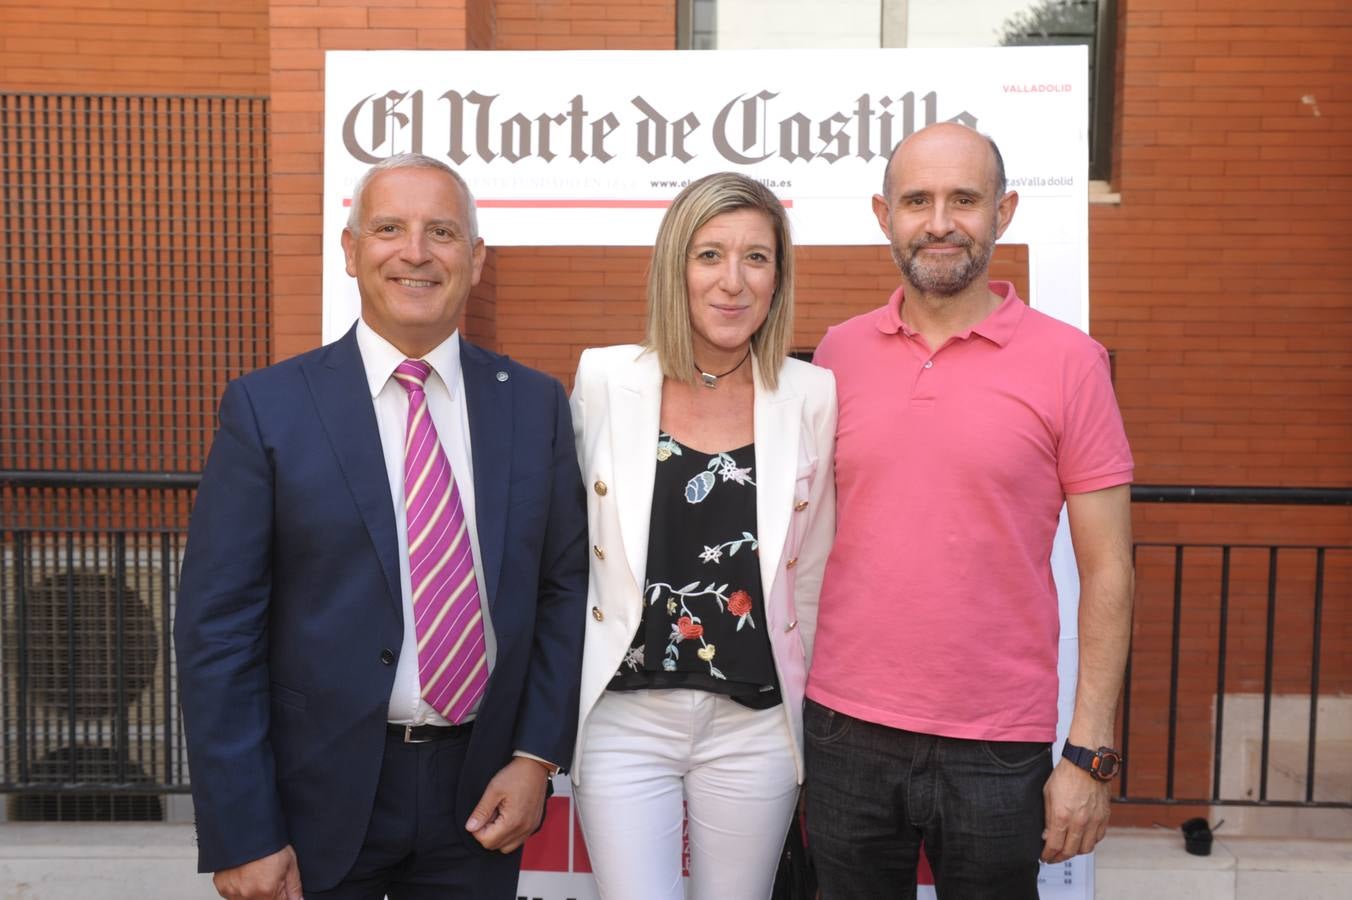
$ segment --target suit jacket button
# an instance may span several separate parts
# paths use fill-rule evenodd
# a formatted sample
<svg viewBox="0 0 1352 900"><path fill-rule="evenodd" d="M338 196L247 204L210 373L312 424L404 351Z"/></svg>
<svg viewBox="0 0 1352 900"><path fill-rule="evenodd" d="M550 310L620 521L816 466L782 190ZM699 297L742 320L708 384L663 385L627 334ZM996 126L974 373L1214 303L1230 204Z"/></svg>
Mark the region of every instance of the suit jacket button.
<svg viewBox="0 0 1352 900"><path fill-rule="evenodd" d="M594 546L593 548L596 558L600 560L604 560L605 554L603 550L598 546Z"/></svg>
<svg viewBox="0 0 1352 900"><path fill-rule="evenodd" d="M594 491L599 496L606 496L608 492L608 488L605 482L597 479L594 484Z"/></svg>
<svg viewBox="0 0 1352 900"><path fill-rule="evenodd" d="M795 568L798 560L794 557L789 559L786 564L786 569L791 569Z"/></svg>
<svg viewBox="0 0 1352 900"><path fill-rule="evenodd" d="M798 500L794 506L794 510L800 512L806 509L809 504L809 500Z"/></svg>
<svg viewBox="0 0 1352 900"><path fill-rule="evenodd" d="M592 616L597 622L603 621L604 617L603 612L599 608L594 606L591 611Z"/></svg>
<svg viewBox="0 0 1352 900"><path fill-rule="evenodd" d="M396 658L394 652L388 648L384 648L380 654L380 661L387 666L393 664Z"/></svg>

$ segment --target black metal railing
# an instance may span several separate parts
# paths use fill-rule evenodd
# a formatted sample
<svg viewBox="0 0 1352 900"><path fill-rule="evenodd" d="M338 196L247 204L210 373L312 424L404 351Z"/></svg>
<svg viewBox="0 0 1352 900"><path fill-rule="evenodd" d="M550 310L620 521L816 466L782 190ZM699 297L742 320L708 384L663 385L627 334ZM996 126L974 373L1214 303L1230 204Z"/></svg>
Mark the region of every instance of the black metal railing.
<svg viewBox="0 0 1352 900"><path fill-rule="evenodd" d="M187 473L200 467L214 428L217 399L228 379L270 361L269 101L264 97L0 92L0 338L0 767L1 819L155 819L163 813L162 794L186 790L187 781L169 639L181 546L197 477Z"/></svg>
<svg viewBox="0 0 1352 900"><path fill-rule="evenodd" d="M1347 630L1324 628L1331 600L1341 612L1352 594L1352 546L1337 542L1306 543L1139 541L1132 549L1137 575L1133 644L1124 687L1120 727L1121 749L1129 761L1118 784L1117 803L1149 805L1352 808L1345 787L1320 791L1320 753L1344 755L1338 743L1320 745L1320 702L1340 702L1352 681ZM1327 488L1137 486L1131 492L1135 504L1241 504L1254 506L1325 507L1352 505L1352 490ZM1272 778L1279 746L1284 784L1276 785ZM1274 729L1278 711L1284 721L1280 735Z"/></svg>
<svg viewBox="0 0 1352 900"><path fill-rule="evenodd" d="M0 471L0 505L7 513L0 536L0 793L9 794L9 818L157 818L162 795L185 792L189 784L170 640L186 519L197 474ZM1352 548L1342 543L1208 543L1141 541L1134 548L1138 579L1133 647L1122 704L1121 745L1130 763L1119 783L1118 802L1130 804L1287 806L1352 808L1346 797L1320 792L1320 702L1352 685L1347 609L1352 583ZM1133 487L1133 500L1144 513L1154 504L1352 505L1352 489ZM1299 784L1275 785L1269 775L1279 750L1286 770L1295 758L1302 768ZM1301 705L1298 738L1274 725ZM8 513L28 507L46 510L26 524ZM1339 628L1325 629L1331 611L1337 611ZM69 524L51 524L59 513Z"/></svg>
<svg viewBox="0 0 1352 900"><path fill-rule="evenodd" d="M163 795L187 792L189 783L171 644L172 623L187 512L198 476L121 473L0 471L0 507L5 513L0 534L0 793L9 794L4 818L21 821L84 821L159 820L164 814Z"/></svg>

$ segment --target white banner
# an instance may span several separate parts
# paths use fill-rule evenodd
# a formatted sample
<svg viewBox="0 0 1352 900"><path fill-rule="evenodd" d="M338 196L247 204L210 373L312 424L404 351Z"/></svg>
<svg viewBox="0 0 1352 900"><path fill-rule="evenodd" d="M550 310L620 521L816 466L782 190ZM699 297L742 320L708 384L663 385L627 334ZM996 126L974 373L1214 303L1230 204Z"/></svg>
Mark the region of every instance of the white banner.
<svg viewBox="0 0 1352 900"><path fill-rule="evenodd" d="M398 152L419 151L449 162L466 178L478 201L480 233L490 246L651 246L665 208L688 181L715 171L742 171L770 186L788 207L795 243L809 245L878 245L884 241L870 208L892 146L914 130L937 121L959 120L993 137L1002 150L1010 188L1020 193L1019 209L1002 242L1029 246L1030 305L1084 329L1088 329L1088 54L1084 46L973 49L521 52L331 51L326 54L323 340L341 337L359 313L356 285L345 273L340 237L354 183L369 165ZM566 787L543 834L530 842L519 893L544 900L595 896ZM1060 737L1068 727L1076 673L1078 581L1063 516L1052 558L1062 612ZM1042 868L1043 900L1079 900L1093 895L1092 859L1081 857L1063 866Z"/></svg>
<svg viewBox="0 0 1352 900"><path fill-rule="evenodd" d="M650 246L666 207L684 184L711 171L738 170L766 182L788 206L796 243L814 245L876 245L882 240L868 200L880 188L886 157L894 143L924 124L957 119L993 136L1003 151L1011 188L1020 191L1020 208L1003 242L1029 244L1033 305L1080 326L1087 327L1087 49L1076 46L940 50L810 51L328 52L326 66L324 216L325 280L324 340L335 340L357 315L356 288L344 272L339 240L352 187L368 165L395 153L416 150L449 162L465 176L478 201L480 232L490 246Z"/></svg>

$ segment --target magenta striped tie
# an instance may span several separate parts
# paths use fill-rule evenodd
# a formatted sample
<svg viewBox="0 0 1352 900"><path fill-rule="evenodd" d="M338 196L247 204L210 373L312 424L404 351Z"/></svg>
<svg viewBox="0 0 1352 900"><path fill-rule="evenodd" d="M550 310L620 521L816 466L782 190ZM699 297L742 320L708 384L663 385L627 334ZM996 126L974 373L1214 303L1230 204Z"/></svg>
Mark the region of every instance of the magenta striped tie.
<svg viewBox="0 0 1352 900"><path fill-rule="evenodd" d="M457 724L476 706L484 692L488 677L482 612L467 524L459 491L428 410L424 386L432 367L423 360L404 360L393 374L409 395L404 472L405 505L421 696L447 720Z"/></svg>

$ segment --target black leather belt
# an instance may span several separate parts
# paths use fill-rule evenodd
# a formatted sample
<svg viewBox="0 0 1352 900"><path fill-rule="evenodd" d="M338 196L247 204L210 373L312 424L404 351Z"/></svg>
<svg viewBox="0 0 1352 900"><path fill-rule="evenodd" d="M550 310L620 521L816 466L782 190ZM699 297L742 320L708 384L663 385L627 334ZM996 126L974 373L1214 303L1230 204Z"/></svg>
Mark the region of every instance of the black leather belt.
<svg viewBox="0 0 1352 900"><path fill-rule="evenodd" d="M396 724L392 723L387 724L387 735L398 738L404 743L422 743L446 739L466 734L472 726L472 722L468 722L458 725L442 726L427 724L417 726Z"/></svg>

